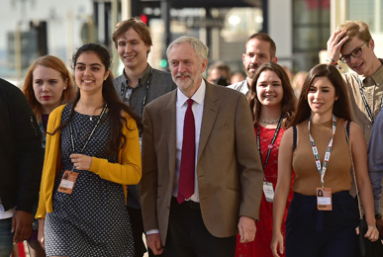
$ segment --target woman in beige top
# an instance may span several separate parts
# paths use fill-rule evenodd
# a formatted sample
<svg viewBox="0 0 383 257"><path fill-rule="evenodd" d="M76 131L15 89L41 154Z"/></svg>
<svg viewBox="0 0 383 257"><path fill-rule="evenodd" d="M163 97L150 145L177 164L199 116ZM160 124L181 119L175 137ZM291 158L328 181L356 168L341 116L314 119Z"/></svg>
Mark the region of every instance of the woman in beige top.
<svg viewBox="0 0 383 257"><path fill-rule="evenodd" d="M352 178L350 172L352 162L346 137L346 127L349 134L352 155L354 162L357 183L360 193L360 197L368 225L368 231L364 236L372 241L378 240L378 232L375 226L372 192L367 170L367 155L366 144L361 129L353 122L347 125L350 118L350 114L345 85L335 66L322 64L314 67L309 73L303 86L292 128L288 129L283 135L280 147L278 161L278 177L274 201L273 220L273 235L271 245L274 257L285 251L281 227L293 169L295 173L293 192L294 196L288 214L286 225L286 256L331 257L329 256L346 257L359 256L358 238L355 232L359 219L357 202L349 193L352 183Z"/></svg>

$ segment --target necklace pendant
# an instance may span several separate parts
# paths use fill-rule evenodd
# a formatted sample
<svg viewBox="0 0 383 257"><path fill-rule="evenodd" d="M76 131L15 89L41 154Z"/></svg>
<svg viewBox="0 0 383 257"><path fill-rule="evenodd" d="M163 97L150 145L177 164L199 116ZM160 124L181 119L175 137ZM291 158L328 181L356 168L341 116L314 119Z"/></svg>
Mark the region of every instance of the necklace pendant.
<svg viewBox="0 0 383 257"><path fill-rule="evenodd" d="M266 124L277 124L279 120L271 121L266 120L262 119L261 120L262 122Z"/></svg>
<svg viewBox="0 0 383 257"><path fill-rule="evenodd" d="M93 118L94 117L90 116L90 121L93 122Z"/></svg>

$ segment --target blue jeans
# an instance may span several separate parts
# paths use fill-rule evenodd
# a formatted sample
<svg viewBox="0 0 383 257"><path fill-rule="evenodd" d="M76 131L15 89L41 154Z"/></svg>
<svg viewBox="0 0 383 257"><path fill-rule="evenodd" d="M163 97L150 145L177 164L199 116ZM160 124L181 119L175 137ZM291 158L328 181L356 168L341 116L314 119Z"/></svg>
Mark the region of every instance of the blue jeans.
<svg viewBox="0 0 383 257"><path fill-rule="evenodd" d="M10 219L4 219L0 220L0 257L8 257L10 256L12 252L13 242L13 233L11 233L12 219L13 218L8 218Z"/></svg>

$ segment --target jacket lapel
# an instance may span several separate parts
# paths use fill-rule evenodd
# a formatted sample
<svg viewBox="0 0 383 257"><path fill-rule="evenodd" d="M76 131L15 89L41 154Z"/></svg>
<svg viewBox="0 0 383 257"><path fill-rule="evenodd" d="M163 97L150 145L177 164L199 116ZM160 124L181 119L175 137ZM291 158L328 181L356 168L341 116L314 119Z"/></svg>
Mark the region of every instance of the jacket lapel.
<svg viewBox="0 0 383 257"><path fill-rule="evenodd" d="M198 154L197 162L198 162L203 151L206 145L208 139L212 131L213 126L215 122L216 118L218 114L219 106L215 103L218 101L218 97L215 92L214 87L214 86L207 82L206 83L206 90L204 104L203 114L201 127L199 143Z"/></svg>
<svg viewBox="0 0 383 257"><path fill-rule="evenodd" d="M176 159L176 125L177 127L176 120L176 102L177 90L173 90L170 94L170 96L169 100L167 104L161 113L161 118L164 125L165 123L166 129L162 132L166 133L167 143L167 148L169 159L169 171L172 175L172 179L174 174L175 169Z"/></svg>

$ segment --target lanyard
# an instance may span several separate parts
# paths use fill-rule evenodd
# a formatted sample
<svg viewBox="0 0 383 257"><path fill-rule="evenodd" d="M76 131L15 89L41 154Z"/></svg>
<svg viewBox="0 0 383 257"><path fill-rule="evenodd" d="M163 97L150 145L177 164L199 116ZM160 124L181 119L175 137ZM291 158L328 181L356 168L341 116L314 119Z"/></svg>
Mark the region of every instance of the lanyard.
<svg viewBox="0 0 383 257"><path fill-rule="evenodd" d="M315 159L316 164L318 171L321 176L321 181L323 189L324 187L324 178L328 164L330 157L332 148L333 140L336 130L336 119L335 115L333 115L332 122L332 136L327 148L324 159L323 163L321 166L318 150L314 141L314 140L311 135L310 130L310 122L311 118L309 119L308 126L308 130L311 143L312 149Z"/></svg>
<svg viewBox="0 0 383 257"><path fill-rule="evenodd" d="M107 103L106 103L103 109L99 119L98 119L96 124L95 125L83 147L79 153L83 153L84 150L89 142L91 138L94 133L95 130L99 124L107 108ZM70 133L72 148L73 153L75 153L75 147L74 143L73 134L72 122L69 123L70 129ZM74 166L73 165L72 172L74 168Z"/></svg>
<svg viewBox="0 0 383 257"><path fill-rule="evenodd" d="M359 77L357 79L360 92L363 102L369 117L373 125L374 121L374 118L372 114L371 110L365 98L362 87L362 82ZM383 105L383 95L381 99L380 109L382 109Z"/></svg>
<svg viewBox="0 0 383 257"><path fill-rule="evenodd" d="M268 151L266 157L265 162L263 165L263 170L265 170L265 168L268 162L271 151L273 147L273 145L276 139L280 129L281 125L281 123L283 115L279 118L277 127L273 137L269 145L268 146ZM262 160L262 158L260 146L260 136L259 127L257 124L257 145L261 160Z"/></svg>
<svg viewBox="0 0 383 257"><path fill-rule="evenodd" d="M122 84L121 89L121 96L123 99L124 102L126 100L129 106L129 101L131 97L132 93L132 92L134 88L127 86L124 84ZM147 102L147 95L149 90L153 72L153 70L151 67L150 73L147 79L145 89L145 94L142 100L142 104L143 108L146 104Z"/></svg>

